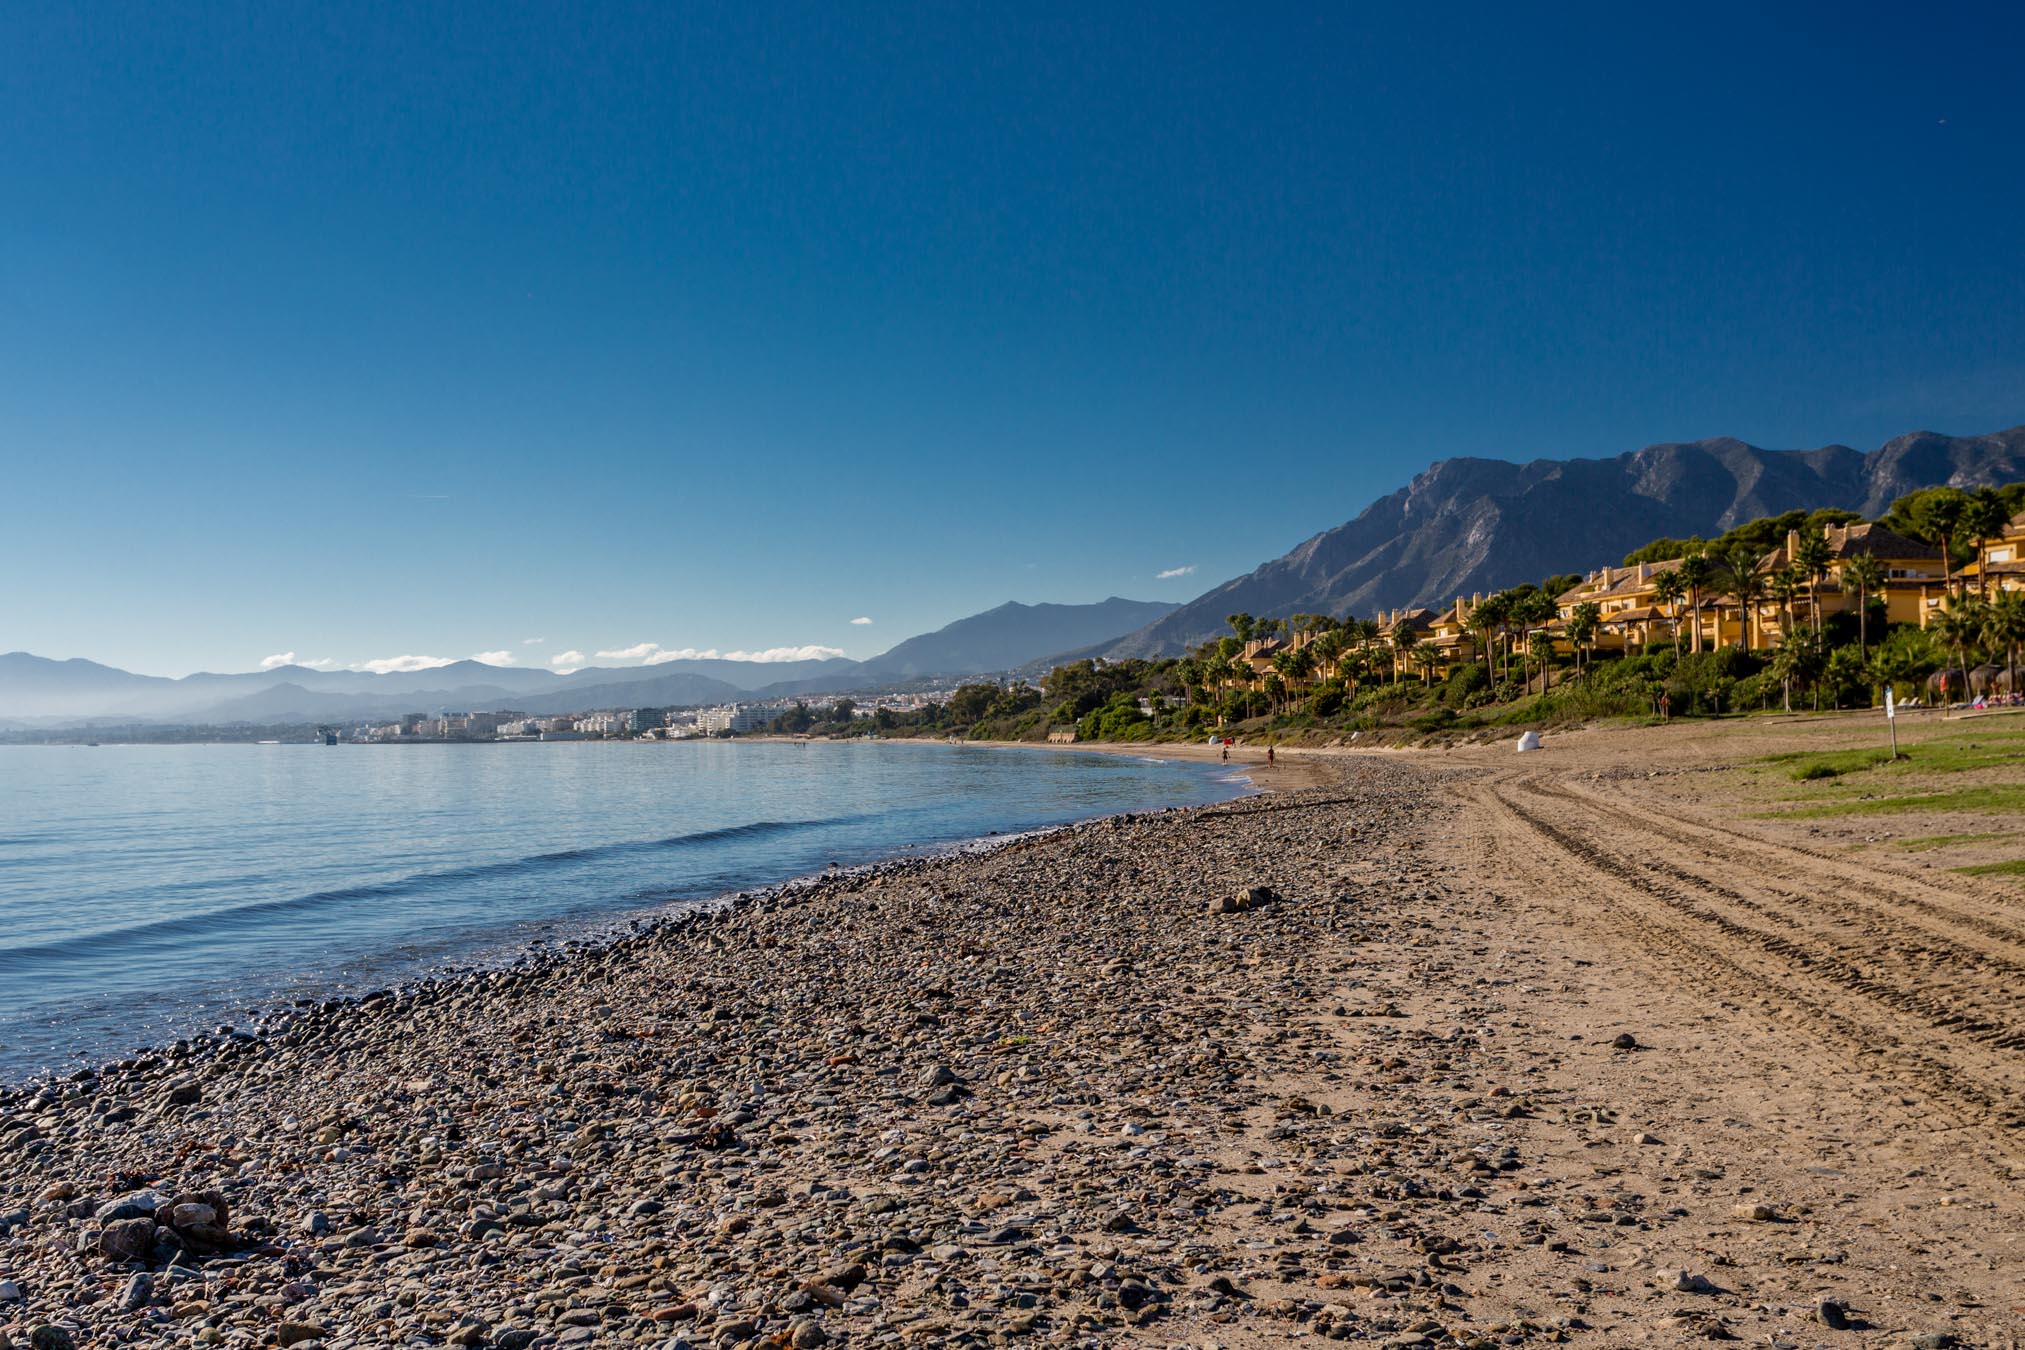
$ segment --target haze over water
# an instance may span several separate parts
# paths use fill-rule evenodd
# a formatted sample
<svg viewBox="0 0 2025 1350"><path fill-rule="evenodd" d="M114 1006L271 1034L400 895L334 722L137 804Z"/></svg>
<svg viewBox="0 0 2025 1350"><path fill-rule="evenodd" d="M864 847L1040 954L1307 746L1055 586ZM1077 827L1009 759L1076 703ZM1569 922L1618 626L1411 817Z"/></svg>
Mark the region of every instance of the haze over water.
<svg viewBox="0 0 2025 1350"><path fill-rule="evenodd" d="M247 1010L292 999L364 992L439 965L509 960L533 941L559 941L623 919L819 870L1098 815L1223 799L1245 790L1220 767L1060 752L886 744L560 744L392 747L254 746L18 747L0 749L0 1081L71 1061L108 1058L225 1023L248 1027Z"/></svg>

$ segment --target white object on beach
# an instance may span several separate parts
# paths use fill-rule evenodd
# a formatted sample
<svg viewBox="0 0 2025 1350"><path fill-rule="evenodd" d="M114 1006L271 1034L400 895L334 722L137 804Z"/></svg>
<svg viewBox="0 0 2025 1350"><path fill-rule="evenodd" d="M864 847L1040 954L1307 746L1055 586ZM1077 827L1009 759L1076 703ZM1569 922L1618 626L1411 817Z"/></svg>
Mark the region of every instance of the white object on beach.
<svg viewBox="0 0 2025 1350"><path fill-rule="evenodd" d="M1521 753L1541 750L1541 741L1538 732L1529 730L1518 739L1516 750Z"/></svg>

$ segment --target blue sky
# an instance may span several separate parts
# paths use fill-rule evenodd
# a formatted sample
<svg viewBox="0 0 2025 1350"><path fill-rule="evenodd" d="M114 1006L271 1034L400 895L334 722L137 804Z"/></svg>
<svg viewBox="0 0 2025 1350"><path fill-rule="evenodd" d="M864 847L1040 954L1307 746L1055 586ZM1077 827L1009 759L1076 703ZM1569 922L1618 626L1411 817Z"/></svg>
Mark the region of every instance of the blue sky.
<svg viewBox="0 0 2025 1350"><path fill-rule="evenodd" d="M3 5L0 51L0 645L160 672L250 668L274 653L343 663L488 652L543 665L565 652L841 648L856 656L1006 599L1187 598L1354 514L1437 457L1591 455L1721 433L1772 446L1875 443L1913 427L1972 433L2025 422L2025 110L2015 96L2015 7L1564 7L931 5Z"/></svg>

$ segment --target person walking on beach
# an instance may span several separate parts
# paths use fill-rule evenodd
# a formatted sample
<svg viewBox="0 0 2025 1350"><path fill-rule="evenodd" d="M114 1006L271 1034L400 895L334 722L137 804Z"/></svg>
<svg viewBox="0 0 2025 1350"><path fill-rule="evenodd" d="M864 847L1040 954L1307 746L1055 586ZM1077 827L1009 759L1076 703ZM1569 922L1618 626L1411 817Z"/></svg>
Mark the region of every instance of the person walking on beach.
<svg viewBox="0 0 2025 1350"><path fill-rule="evenodd" d="M1267 762L1269 768L1275 766L1275 748L1269 745L1267 753Z"/></svg>
<svg viewBox="0 0 2025 1350"><path fill-rule="evenodd" d="M1223 762L1227 763L1229 758L1229 747L1227 739L1223 744L1221 753Z"/></svg>

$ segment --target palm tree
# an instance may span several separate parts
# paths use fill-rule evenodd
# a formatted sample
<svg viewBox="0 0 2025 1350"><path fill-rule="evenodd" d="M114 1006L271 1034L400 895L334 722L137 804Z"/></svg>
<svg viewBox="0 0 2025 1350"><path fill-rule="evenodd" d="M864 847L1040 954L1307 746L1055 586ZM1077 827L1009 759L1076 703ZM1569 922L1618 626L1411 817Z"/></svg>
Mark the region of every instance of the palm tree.
<svg viewBox="0 0 2025 1350"><path fill-rule="evenodd" d="M1510 617L1519 627L1522 653L1522 674L1524 655L1530 652L1535 630L1549 622L1556 616L1557 610L1554 598L1542 591L1525 591L1513 597L1509 605ZM1527 684L1530 691L1530 675L1527 674Z"/></svg>
<svg viewBox="0 0 2025 1350"><path fill-rule="evenodd" d="M1741 644L1747 648L1755 648L1759 605L1765 596L1765 579L1758 550L1747 544L1737 544L1725 555L1724 564L1738 602L1740 613Z"/></svg>
<svg viewBox="0 0 2025 1350"><path fill-rule="evenodd" d="M1965 593L1950 597L1950 603L1931 619L1930 628L1936 641L1955 654L1964 678L1964 692L1966 692L1970 650L1979 646L1983 639L1985 624L1981 602Z"/></svg>
<svg viewBox="0 0 2025 1350"><path fill-rule="evenodd" d="M1441 662L1441 651L1431 642L1423 641L1411 647L1410 654L1412 660L1422 671L1425 684L1431 685L1433 669Z"/></svg>
<svg viewBox="0 0 2025 1350"><path fill-rule="evenodd" d="M1943 552L1944 590L1952 590L1953 544L1960 533L1965 518L1970 512L1972 500L1968 494L1952 487L1939 487L1915 494L1909 508L1914 528L1940 546Z"/></svg>
<svg viewBox="0 0 2025 1350"><path fill-rule="evenodd" d="M1793 563L1805 580L1809 598L1811 621L1818 630L1821 624L1818 590L1819 584L1827 575L1832 561L1832 554L1823 531L1802 535L1795 550Z"/></svg>
<svg viewBox="0 0 2025 1350"><path fill-rule="evenodd" d="M1417 641L1416 636L1408 624L1402 623L1395 629L1392 639L1395 655L1393 669L1394 683L1398 683Z"/></svg>
<svg viewBox="0 0 2025 1350"><path fill-rule="evenodd" d="M1693 628L1691 636L1691 650L1698 653L1702 650L1702 616L1703 594L1715 576L1715 565L1705 552L1694 552L1684 557L1676 571L1679 576L1693 616Z"/></svg>
<svg viewBox="0 0 2025 1350"><path fill-rule="evenodd" d="M1884 566L1874 554L1862 553L1851 557L1842 565L1841 576L1844 586L1853 586L1857 590L1859 602L1859 656L1867 660L1867 619L1869 599L1884 586L1886 579Z"/></svg>
<svg viewBox="0 0 2025 1350"><path fill-rule="evenodd" d="M1670 569L1658 574L1653 580L1655 599L1667 607L1672 632L1676 660L1680 655L1680 644L1678 614L1678 604L1686 592L1685 582L1678 569Z"/></svg>
<svg viewBox="0 0 2025 1350"><path fill-rule="evenodd" d="M1768 597L1780 606L1783 618L1782 627L1782 637L1794 629L1793 601L1799 594L1802 588L1799 574L1794 567L1788 565L1775 568L1768 578L1766 587Z"/></svg>
<svg viewBox="0 0 2025 1350"><path fill-rule="evenodd" d="M1543 628L1537 628L1530 634L1527 644L1530 656L1539 667L1541 675L1541 692L1543 696L1547 692L1549 672L1554 654L1554 638ZM1530 691L1530 678L1527 685Z"/></svg>
<svg viewBox="0 0 2025 1350"><path fill-rule="evenodd" d="M1327 629L1319 634L1306 650L1312 654L1319 675L1325 680L1335 678L1340 672L1339 663L1346 645L1346 630L1339 626Z"/></svg>
<svg viewBox="0 0 2025 1350"><path fill-rule="evenodd" d="M1357 644L1367 666L1375 669L1373 653L1382 636L1382 626L1374 617L1355 621L1354 625Z"/></svg>
<svg viewBox="0 0 2025 1350"><path fill-rule="evenodd" d="M1272 678L1277 678L1286 698L1291 699L1298 687L1298 656L1306 654L1283 650L1274 654L1271 663L1274 674L1269 680L1269 690Z"/></svg>
<svg viewBox="0 0 2025 1350"><path fill-rule="evenodd" d="M1960 523L1961 532L1976 538L1979 559L1987 548L1990 539L2001 534L2006 527L2011 513L2006 510L2004 500L1997 490L1986 486L1971 494ZM1979 594L1986 602L1989 598L1988 569L1978 566Z"/></svg>
<svg viewBox="0 0 2025 1350"><path fill-rule="evenodd" d="M1807 628L1782 634L1782 640L1771 661L1770 671L1782 681L1784 712L1791 713L1791 694L1793 682L1797 679L1811 682L1817 673L1821 658L1821 647L1818 630ZM1815 699L1818 707L1818 690Z"/></svg>
<svg viewBox="0 0 2025 1350"><path fill-rule="evenodd" d="M1495 633L1502 627L1508 615L1509 601L1501 592L1482 599L1471 610L1466 621L1470 630L1477 637L1486 669L1486 675L1493 678L1493 642Z"/></svg>
<svg viewBox="0 0 2025 1350"><path fill-rule="evenodd" d="M1584 601L1573 607L1567 626L1567 634L1577 653L1583 655L1582 668L1587 669L1587 653L1593 653L1593 643L1600 627L1601 611L1599 604L1594 601Z"/></svg>
<svg viewBox="0 0 2025 1350"><path fill-rule="evenodd" d="M2025 644L2025 591L2003 591L1990 603L1984 625L1985 640L1993 648L2001 648L2006 654L2006 666L2012 693L2025 692L2019 689L2019 651Z"/></svg>

